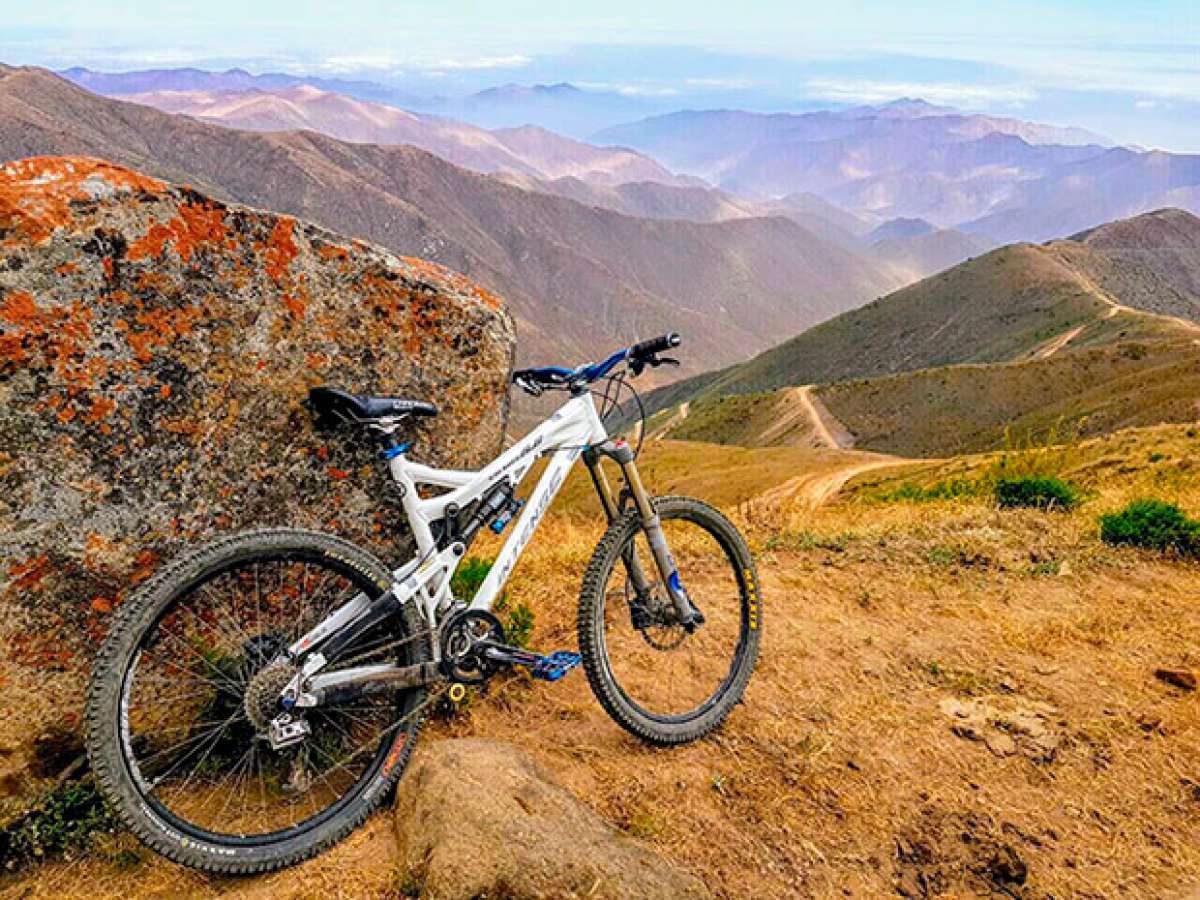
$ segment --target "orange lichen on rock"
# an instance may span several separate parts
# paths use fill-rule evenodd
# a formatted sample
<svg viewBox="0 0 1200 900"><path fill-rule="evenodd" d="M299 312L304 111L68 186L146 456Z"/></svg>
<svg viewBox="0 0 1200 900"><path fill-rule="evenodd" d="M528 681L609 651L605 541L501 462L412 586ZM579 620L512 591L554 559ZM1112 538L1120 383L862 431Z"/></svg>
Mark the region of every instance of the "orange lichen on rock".
<svg viewBox="0 0 1200 900"><path fill-rule="evenodd" d="M149 258L156 259L161 257L169 241L180 261L188 263L197 249L204 245L213 245L223 242L228 230L224 221L225 209L209 200L181 204L178 215L167 223L154 223L144 236L131 244L128 251L128 258L133 261Z"/></svg>
<svg viewBox="0 0 1200 900"><path fill-rule="evenodd" d="M33 157L6 163L0 169L0 228L19 231L36 244L49 238L57 228L69 226L72 220L71 201L94 200L120 193L159 192L166 188L163 182L104 161L85 157Z"/></svg>
<svg viewBox="0 0 1200 900"><path fill-rule="evenodd" d="M318 253L321 258L325 260L347 260L349 257L349 250L341 246L330 244L326 244L318 247Z"/></svg>
<svg viewBox="0 0 1200 900"><path fill-rule="evenodd" d="M502 305L501 299L491 292L473 282L464 275L427 260L411 257L401 257L402 261L410 267L417 275L433 283L435 287L452 289L456 292L470 294L492 309L499 310Z"/></svg>
<svg viewBox="0 0 1200 900"><path fill-rule="evenodd" d="M81 355L79 342L90 336L89 323L93 316L91 310L78 304L45 309L38 305L33 295L26 291L18 290L7 294L0 303L0 320L5 326L0 333L0 373L9 372L32 362L40 367L49 366L63 376L77 368L75 364Z"/></svg>
<svg viewBox="0 0 1200 900"><path fill-rule="evenodd" d="M282 281L287 274L288 268L299 252L294 239L295 219L285 216L278 219L267 242L261 247L263 254L265 272L277 282Z"/></svg>
<svg viewBox="0 0 1200 900"><path fill-rule="evenodd" d="M50 560L46 555L40 554L20 562L15 562L9 565L8 574L14 579L10 587L19 591L28 590L40 584L50 570Z"/></svg>

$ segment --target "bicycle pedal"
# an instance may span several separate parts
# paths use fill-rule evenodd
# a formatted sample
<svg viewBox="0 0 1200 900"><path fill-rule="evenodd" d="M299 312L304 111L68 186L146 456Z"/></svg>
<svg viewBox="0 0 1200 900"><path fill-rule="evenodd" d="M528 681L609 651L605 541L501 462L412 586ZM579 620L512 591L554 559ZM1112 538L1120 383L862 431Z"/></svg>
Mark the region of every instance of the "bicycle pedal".
<svg viewBox="0 0 1200 900"><path fill-rule="evenodd" d="M542 656L531 665L530 669L531 675L535 678L548 681L558 681L581 663L582 659L580 654L568 651L558 651L548 655Z"/></svg>

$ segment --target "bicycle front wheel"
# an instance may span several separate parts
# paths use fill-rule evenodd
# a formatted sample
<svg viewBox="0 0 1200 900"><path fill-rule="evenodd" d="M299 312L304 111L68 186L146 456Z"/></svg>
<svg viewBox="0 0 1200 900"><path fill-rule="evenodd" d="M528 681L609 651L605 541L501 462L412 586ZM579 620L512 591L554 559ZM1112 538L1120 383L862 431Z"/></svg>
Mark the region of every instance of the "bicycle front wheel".
<svg viewBox="0 0 1200 900"><path fill-rule="evenodd" d="M713 507L693 498L666 497L653 500L683 585L705 621L691 633L677 623L673 604L663 585L637 513L633 510L613 522L597 547L584 578L578 614L579 645L592 690L611 717L626 730L653 744L670 745L696 740L719 726L742 697L756 662L761 637L762 607L753 560L743 538L731 522ZM644 589L639 591L629 573L634 565L645 575Z"/></svg>

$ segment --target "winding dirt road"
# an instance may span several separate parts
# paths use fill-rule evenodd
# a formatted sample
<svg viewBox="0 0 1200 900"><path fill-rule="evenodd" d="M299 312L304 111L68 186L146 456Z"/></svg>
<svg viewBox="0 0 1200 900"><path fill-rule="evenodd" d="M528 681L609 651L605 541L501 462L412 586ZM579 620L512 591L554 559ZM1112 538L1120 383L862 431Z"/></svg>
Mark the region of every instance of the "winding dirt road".
<svg viewBox="0 0 1200 900"><path fill-rule="evenodd" d="M772 508L799 507L815 509L836 495L847 482L856 476L872 470L931 462L931 460L914 460L885 456L848 458L845 463L836 469L807 472L789 480L759 495L758 501Z"/></svg>

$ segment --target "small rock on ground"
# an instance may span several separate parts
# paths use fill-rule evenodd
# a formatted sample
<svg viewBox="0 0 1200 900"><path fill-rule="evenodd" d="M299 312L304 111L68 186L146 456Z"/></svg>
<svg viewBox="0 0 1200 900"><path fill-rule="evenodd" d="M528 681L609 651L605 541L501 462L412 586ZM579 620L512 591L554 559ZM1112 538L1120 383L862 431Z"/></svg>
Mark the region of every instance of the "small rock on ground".
<svg viewBox="0 0 1200 900"><path fill-rule="evenodd" d="M408 880L420 885L422 897L442 899L484 897L527 898L701 898L711 896L702 883L634 839L617 831L560 785L529 756L511 744L480 739L447 740L422 748L397 790L395 817L401 861Z"/></svg>

